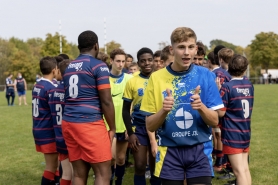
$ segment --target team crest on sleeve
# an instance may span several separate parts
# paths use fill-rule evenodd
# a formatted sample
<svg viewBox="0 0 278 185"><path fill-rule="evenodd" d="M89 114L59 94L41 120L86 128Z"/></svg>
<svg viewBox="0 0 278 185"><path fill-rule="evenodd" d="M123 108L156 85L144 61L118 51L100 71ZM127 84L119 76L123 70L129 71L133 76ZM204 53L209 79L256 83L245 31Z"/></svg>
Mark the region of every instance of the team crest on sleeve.
<svg viewBox="0 0 278 185"><path fill-rule="evenodd" d="M144 89L142 88L140 88L136 91L138 91L138 96L143 96L144 94Z"/></svg>

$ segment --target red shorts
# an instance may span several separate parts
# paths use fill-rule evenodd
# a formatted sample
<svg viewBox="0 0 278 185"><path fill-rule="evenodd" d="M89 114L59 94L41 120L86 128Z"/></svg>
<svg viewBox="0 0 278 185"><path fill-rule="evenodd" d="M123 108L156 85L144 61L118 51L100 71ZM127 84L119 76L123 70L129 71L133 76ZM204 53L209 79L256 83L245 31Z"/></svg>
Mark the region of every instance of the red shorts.
<svg viewBox="0 0 278 185"><path fill-rule="evenodd" d="M62 120L62 131L67 147L69 155L69 161L83 160L89 163L98 163L108 161L112 159L111 146L109 135L103 120L95 121L97 122L79 123L75 123L69 122Z"/></svg>
<svg viewBox="0 0 278 185"><path fill-rule="evenodd" d="M58 155L59 159L59 161L62 161L70 157L69 156L68 154L63 154L59 153L59 157Z"/></svg>
<svg viewBox="0 0 278 185"><path fill-rule="evenodd" d="M249 147L247 148L234 148L223 144L223 151L222 149L223 154L229 154L227 155L231 154L229 155L233 154L248 153L250 149Z"/></svg>
<svg viewBox="0 0 278 185"><path fill-rule="evenodd" d="M57 153L56 144L56 142L53 142L48 144L42 145L36 145L36 150L37 152L46 153L46 154L49 153Z"/></svg>

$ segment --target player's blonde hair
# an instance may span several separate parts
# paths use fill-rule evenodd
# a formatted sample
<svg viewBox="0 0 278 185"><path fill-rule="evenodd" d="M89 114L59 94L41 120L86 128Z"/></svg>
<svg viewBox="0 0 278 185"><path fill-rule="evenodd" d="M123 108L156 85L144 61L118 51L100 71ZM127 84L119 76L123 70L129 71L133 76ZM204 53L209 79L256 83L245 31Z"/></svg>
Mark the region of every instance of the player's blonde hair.
<svg viewBox="0 0 278 185"><path fill-rule="evenodd" d="M222 48L218 53L218 58L223 60L224 62L228 64L231 60L234 55L234 51L232 49L226 48Z"/></svg>
<svg viewBox="0 0 278 185"><path fill-rule="evenodd" d="M195 39L196 42L197 38L197 37L195 33L191 28L185 27L179 27L175 29L172 33L170 38L171 40L171 44L178 43L180 43L186 41L191 38Z"/></svg>

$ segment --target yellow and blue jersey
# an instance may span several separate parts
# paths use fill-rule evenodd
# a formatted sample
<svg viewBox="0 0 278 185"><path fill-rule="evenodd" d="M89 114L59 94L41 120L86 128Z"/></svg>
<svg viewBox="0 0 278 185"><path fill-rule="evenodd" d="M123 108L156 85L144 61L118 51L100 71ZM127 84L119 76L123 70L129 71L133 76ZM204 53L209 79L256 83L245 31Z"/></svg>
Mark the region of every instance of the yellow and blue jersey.
<svg viewBox="0 0 278 185"><path fill-rule="evenodd" d="M146 88L148 83L149 77L145 76L141 73L140 74L134 77L127 82L124 93L123 98L126 101L132 102L132 121L134 126L145 126L145 115L142 115L140 112L140 108L142 99Z"/></svg>
<svg viewBox="0 0 278 185"><path fill-rule="evenodd" d="M197 110L193 110L191 106L190 97L194 94L196 86L200 85L200 97L203 104L210 109L215 110L222 108L223 104L221 99L212 73L206 68L194 65L191 65L187 71L183 72L176 72L171 69L171 65L166 67L153 73L150 78L143 98L140 110L145 115L150 115L156 113L163 108L163 103L164 99L167 95L166 89L169 88L174 99L174 104L172 109L168 114L162 126L157 130L158 138L158 145L163 146L185 146L203 143L211 140L211 129L202 119Z"/></svg>
<svg viewBox="0 0 278 185"><path fill-rule="evenodd" d="M126 73L122 73L122 74L118 76L112 75L111 72L109 78L111 89L111 93L115 111L115 117L116 133L122 133L126 130L124 122L122 117L123 101L122 97L127 83L133 76Z"/></svg>

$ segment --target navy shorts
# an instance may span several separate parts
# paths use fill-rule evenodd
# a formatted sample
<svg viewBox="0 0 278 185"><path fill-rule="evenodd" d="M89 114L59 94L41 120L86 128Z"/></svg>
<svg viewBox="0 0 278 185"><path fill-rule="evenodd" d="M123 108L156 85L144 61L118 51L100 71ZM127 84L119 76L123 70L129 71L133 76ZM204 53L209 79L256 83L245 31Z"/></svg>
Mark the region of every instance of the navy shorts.
<svg viewBox="0 0 278 185"><path fill-rule="evenodd" d="M117 140L118 141L129 141L125 139L125 132L122 133L115 133L115 137Z"/></svg>
<svg viewBox="0 0 278 185"><path fill-rule="evenodd" d="M134 126L133 128L134 132L137 137L139 141L142 146L149 146L150 144L150 142L148 134L145 126Z"/></svg>
<svg viewBox="0 0 278 185"><path fill-rule="evenodd" d="M26 94L25 90L23 91L18 91L18 96L22 96Z"/></svg>
<svg viewBox="0 0 278 185"><path fill-rule="evenodd" d="M212 159L211 155L212 149L212 143L213 142L209 141L204 143L196 145L191 146L171 147L162 146L158 146L158 151L156 156L156 160L155 171L154 175L160 178L171 180L185 180L185 173L187 178L193 178L198 177L209 176L213 177L214 175L212 165Z"/></svg>

